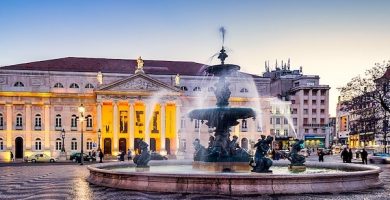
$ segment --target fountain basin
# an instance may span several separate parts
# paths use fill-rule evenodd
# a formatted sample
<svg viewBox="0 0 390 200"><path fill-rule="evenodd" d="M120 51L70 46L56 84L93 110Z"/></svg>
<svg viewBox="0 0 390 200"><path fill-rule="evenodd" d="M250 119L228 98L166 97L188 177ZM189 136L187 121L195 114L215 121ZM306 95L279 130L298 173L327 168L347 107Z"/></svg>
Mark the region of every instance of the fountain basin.
<svg viewBox="0 0 390 200"><path fill-rule="evenodd" d="M269 173L265 174L259 173L219 173L192 171L181 171L176 169L188 167L192 168L192 161L176 160L168 161L150 161L150 170L138 171L132 170L136 166L132 163L105 163L88 166L90 173L88 180L90 183L102 186L141 191L212 194L239 195L268 194L288 194L311 193L338 193L369 189L382 186L379 176L380 171L380 167L355 164L335 163L328 163L306 162L307 169L314 168L339 170L333 173L299 173L283 174ZM274 166L287 169L289 162L274 162ZM161 171L153 171L153 167L165 169ZM115 169L127 167L129 170L120 171Z"/></svg>

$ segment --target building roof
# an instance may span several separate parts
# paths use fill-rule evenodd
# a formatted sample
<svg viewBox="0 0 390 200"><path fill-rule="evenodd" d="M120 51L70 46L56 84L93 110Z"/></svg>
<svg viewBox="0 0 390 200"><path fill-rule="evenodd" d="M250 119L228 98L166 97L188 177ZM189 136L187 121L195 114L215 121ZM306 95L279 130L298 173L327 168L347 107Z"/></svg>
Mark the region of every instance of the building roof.
<svg viewBox="0 0 390 200"><path fill-rule="evenodd" d="M118 59L96 58L67 57L66 57L62 58L48 60L38 61L7 66L1 67L0 70L24 70L51 71L74 72L97 72L101 71L103 73L119 73L134 74L137 64L136 60L130 59ZM144 60L144 69L145 73L150 74L173 75L171 74L190 75L201 75L206 65L194 62L177 61Z"/></svg>

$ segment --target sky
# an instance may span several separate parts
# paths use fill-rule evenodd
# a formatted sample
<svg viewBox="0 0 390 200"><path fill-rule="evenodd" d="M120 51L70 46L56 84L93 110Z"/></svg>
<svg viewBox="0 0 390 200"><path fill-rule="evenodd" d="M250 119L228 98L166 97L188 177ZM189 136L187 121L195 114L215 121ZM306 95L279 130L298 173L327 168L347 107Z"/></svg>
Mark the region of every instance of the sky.
<svg viewBox="0 0 390 200"><path fill-rule="evenodd" d="M146 60L167 60L192 61L207 64L217 63L212 57L221 47L221 37L218 30L223 25L226 29L225 47L229 50L227 62L240 65L242 71L260 75L264 72L264 61L269 60L272 69L276 59L286 61L290 58L293 70L303 66L303 73L309 75L319 75L321 84L330 85L330 115L334 116L339 93L337 88L346 84L353 77L363 73L375 63L390 59L390 0L328 0L324 1L314 0L271 0L267 1L257 0L129 0L81 0L23 0L0 0L0 66L63 57L90 57L136 59L139 55Z"/></svg>

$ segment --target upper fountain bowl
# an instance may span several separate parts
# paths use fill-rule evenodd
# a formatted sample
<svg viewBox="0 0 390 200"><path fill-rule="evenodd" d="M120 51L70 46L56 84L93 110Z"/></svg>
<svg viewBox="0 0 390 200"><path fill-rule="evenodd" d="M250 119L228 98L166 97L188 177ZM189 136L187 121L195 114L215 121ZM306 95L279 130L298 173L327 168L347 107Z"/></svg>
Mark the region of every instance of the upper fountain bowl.
<svg viewBox="0 0 390 200"><path fill-rule="evenodd" d="M206 73L215 75L216 76L225 76L237 71L240 70L240 66L232 64L218 64L220 65L216 65L210 66L205 69Z"/></svg>

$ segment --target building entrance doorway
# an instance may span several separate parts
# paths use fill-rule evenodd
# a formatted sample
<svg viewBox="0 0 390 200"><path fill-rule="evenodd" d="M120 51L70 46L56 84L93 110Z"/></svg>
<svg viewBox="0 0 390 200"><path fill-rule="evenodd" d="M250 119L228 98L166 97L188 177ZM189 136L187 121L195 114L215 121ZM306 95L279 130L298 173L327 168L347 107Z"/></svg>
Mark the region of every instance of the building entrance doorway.
<svg viewBox="0 0 390 200"><path fill-rule="evenodd" d="M15 157L16 159L21 158L23 158L23 138L19 137L18 136L15 140Z"/></svg>
<svg viewBox="0 0 390 200"><path fill-rule="evenodd" d="M109 154L113 153L111 151L111 138L105 138L104 141L104 154Z"/></svg>
<svg viewBox="0 0 390 200"><path fill-rule="evenodd" d="M126 153L127 152L126 145L126 139L124 138L120 138L119 141L119 151L122 152L122 151Z"/></svg>
<svg viewBox="0 0 390 200"><path fill-rule="evenodd" d="M156 139L154 138L150 138L150 151L152 152L156 152Z"/></svg>

